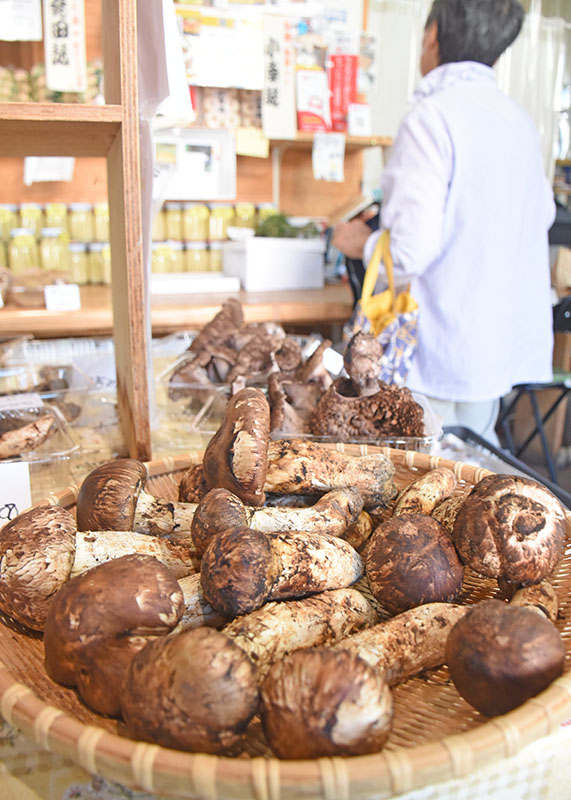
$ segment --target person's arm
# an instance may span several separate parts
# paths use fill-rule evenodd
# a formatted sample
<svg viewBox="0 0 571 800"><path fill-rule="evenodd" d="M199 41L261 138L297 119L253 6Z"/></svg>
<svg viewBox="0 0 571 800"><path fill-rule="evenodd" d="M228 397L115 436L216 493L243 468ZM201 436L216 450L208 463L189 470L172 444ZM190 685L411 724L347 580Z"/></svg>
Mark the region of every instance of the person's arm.
<svg viewBox="0 0 571 800"><path fill-rule="evenodd" d="M427 103L421 103L408 113L402 122L394 142L389 160L381 179L383 201L381 209L381 228L389 228L391 236L391 253L393 258L396 281L400 277L410 278L423 272L441 252L442 244L444 215L453 166L453 153L451 141L446 127L437 109ZM375 242L371 239L365 246L365 257L370 256Z"/></svg>

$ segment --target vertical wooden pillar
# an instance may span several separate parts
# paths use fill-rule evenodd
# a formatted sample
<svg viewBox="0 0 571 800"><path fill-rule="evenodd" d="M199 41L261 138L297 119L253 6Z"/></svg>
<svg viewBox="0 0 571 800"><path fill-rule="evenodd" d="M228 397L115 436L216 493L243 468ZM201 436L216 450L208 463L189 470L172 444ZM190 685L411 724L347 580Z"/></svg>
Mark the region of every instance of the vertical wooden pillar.
<svg viewBox="0 0 571 800"><path fill-rule="evenodd" d="M141 187L139 137L136 0L103 0L103 39L105 102L121 105L123 122L107 156L107 172L109 203L114 337L119 411L124 434L130 456L142 460L151 459L151 446L147 357L149 345L145 315L145 286L141 216Z"/></svg>

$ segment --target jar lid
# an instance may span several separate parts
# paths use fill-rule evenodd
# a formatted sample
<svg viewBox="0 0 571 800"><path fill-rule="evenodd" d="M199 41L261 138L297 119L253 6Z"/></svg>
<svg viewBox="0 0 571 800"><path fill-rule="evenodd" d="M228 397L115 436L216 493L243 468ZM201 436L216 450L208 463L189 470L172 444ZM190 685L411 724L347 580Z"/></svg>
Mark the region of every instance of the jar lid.
<svg viewBox="0 0 571 800"><path fill-rule="evenodd" d="M171 209L175 210L183 208L182 207L182 202L174 201L166 201L164 204L165 209Z"/></svg>
<svg viewBox="0 0 571 800"><path fill-rule="evenodd" d="M5 210L11 211L15 213L18 211L18 205L16 204L0 204L0 209L7 209Z"/></svg>
<svg viewBox="0 0 571 800"><path fill-rule="evenodd" d="M88 245L90 253L91 252L100 252L104 249L105 245L105 243L101 242L92 242Z"/></svg>
<svg viewBox="0 0 571 800"><path fill-rule="evenodd" d="M213 240L212 242L211 240L209 245L210 249L222 249L224 243L220 239L219 241Z"/></svg>
<svg viewBox="0 0 571 800"><path fill-rule="evenodd" d="M183 248L183 242L178 240L169 240L169 244L173 250L182 250Z"/></svg>
<svg viewBox="0 0 571 800"><path fill-rule="evenodd" d="M54 237L58 237L62 233L62 229L58 227L45 227L41 229L41 237L49 238Z"/></svg>
<svg viewBox="0 0 571 800"><path fill-rule="evenodd" d="M70 203L69 208L72 211L89 211L92 209L92 205L88 203L78 202L74 203Z"/></svg>
<svg viewBox="0 0 571 800"><path fill-rule="evenodd" d="M195 250L202 249L207 250L207 241L186 241L186 249Z"/></svg>
<svg viewBox="0 0 571 800"><path fill-rule="evenodd" d="M29 236L35 237L34 231L27 228L20 227L18 228L14 228L10 230L10 236L12 237L28 235Z"/></svg>
<svg viewBox="0 0 571 800"><path fill-rule="evenodd" d="M87 252L87 243L73 241L68 243L68 249L72 252Z"/></svg>
<svg viewBox="0 0 571 800"><path fill-rule="evenodd" d="M20 210L37 210L41 211L43 209L42 208L41 204L33 202L24 202L20 204Z"/></svg>

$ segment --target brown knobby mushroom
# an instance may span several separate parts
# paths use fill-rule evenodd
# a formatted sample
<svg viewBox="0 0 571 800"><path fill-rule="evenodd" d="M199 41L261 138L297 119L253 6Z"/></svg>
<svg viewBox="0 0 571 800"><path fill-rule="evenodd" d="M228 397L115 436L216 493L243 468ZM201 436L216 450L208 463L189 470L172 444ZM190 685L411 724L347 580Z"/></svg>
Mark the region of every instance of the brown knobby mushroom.
<svg viewBox="0 0 571 800"><path fill-rule="evenodd" d="M522 476L494 474L485 477L476 484L462 504L455 519L452 538L462 561L474 571L489 577L502 578L517 584L537 583L551 574L563 556L565 541L565 517L562 504L552 492L540 483Z"/></svg>
<svg viewBox="0 0 571 800"><path fill-rule="evenodd" d="M380 383L379 377L381 361L383 353L383 347L374 335L358 331L351 339L347 346L343 359L345 369L355 388L358 395L363 397L372 395L378 392Z"/></svg>
<svg viewBox="0 0 571 800"><path fill-rule="evenodd" d="M136 739L152 742L171 748L211 754L220 753L239 742L250 721L258 709L259 695L254 665L243 650L223 633L209 628L198 628L173 636L163 637L147 644L132 659L122 693L122 711L128 735Z"/></svg>
<svg viewBox="0 0 571 800"><path fill-rule="evenodd" d="M44 632L45 664L48 675L59 684L75 688L87 706L98 713L114 716L120 715L120 700L125 676L132 658L150 639L165 635L176 626L183 612L183 594L174 574L154 557L132 554L111 560L69 580L57 593L49 607Z"/></svg>
<svg viewBox="0 0 571 800"><path fill-rule="evenodd" d="M263 729L268 743L276 756L287 759L302 759L335 756L353 756L377 752L387 740L393 716L393 705L390 689L379 673L362 659L348 651L323 648L311 648L293 653L272 666L261 687L260 698L260 712Z"/></svg>
<svg viewBox="0 0 571 800"><path fill-rule="evenodd" d="M448 534L437 521L428 515L416 514L403 514L384 521L376 528L368 544L365 566L370 589L376 599L391 613L397 613L425 603L454 600L461 592L464 570Z"/></svg>
<svg viewBox="0 0 571 800"><path fill-rule="evenodd" d="M237 495L245 502L254 505L262 505L264 501L264 487L267 465L267 452L270 429L270 411L267 399L261 390L247 386L235 394L229 401L223 421L219 428L206 447L203 458L203 469L204 477L209 488L225 488Z"/></svg>
<svg viewBox="0 0 571 800"><path fill-rule="evenodd" d="M262 681L272 664L284 658L287 654L303 648L331 644L376 623L378 619L377 613L367 598L354 587L326 591L300 599L266 603L262 608L237 618L224 627L223 632L244 650L255 665L258 682Z"/></svg>
<svg viewBox="0 0 571 800"><path fill-rule="evenodd" d="M195 572L198 565L191 539L175 540L124 531L77 531L75 520L70 512L59 506L39 505L21 513L3 527L0 532L0 610L13 619L35 630L43 630L49 606L58 590L71 578L97 565L118 557L136 552L153 556L166 565L179 577Z"/></svg>
<svg viewBox="0 0 571 800"><path fill-rule="evenodd" d="M143 489L147 478L147 470L141 462L130 458L109 461L95 468L83 480L78 494L76 514L78 530L122 530L161 535L175 533L187 533L190 537L190 528L196 505L192 503L182 503L156 497Z"/></svg>
<svg viewBox="0 0 571 800"><path fill-rule="evenodd" d="M456 485L456 478L452 470L442 467L438 467L430 470L407 485L399 494L393 509L393 516L404 514L419 514L430 515L438 504L451 495Z"/></svg>
<svg viewBox="0 0 571 800"><path fill-rule="evenodd" d="M210 491L198 505L192 521L191 532L193 542L199 553L203 553L212 538L219 533L238 527L249 528L264 532L272 532L294 530L323 533L340 537L357 519L363 507L363 502L359 494L353 489L339 489L323 495L313 506L300 508L247 506L234 494L227 489L219 488Z"/></svg>
<svg viewBox="0 0 571 800"><path fill-rule="evenodd" d="M205 598L218 612L230 618L251 612L270 600L300 597L330 589L348 587L363 575L363 563L358 553L342 539L324 534L287 531L276 533L264 533L248 528L236 528L217 535L210 542L201 561L201 582Z"/></svg>
<svg viewBox="0 0 571 800"><path fill-rule="evenodd" d="M201 462L191 466L185 470L179 483L178 490L178 498L179 502L188 503L194 503L198 504L208 492L209 488L206 483Z"/></svg>
<svg viewBox="0 0 571 800"><path fill-rule="evenodd" d="M0 431L0 459L6 459L16 457L24 453L32 451L41 445L55 431L55 414L47 412L30 421L24 416L22 423L14 427L10 425L7 429Z"/></svg>
<svg viewBox="0 0 571 800"><path fill-rule="evenodd" d="M452 680L460 695L483 715L490 716L504 714L541 692L564 672L565 646L560 634L554 624L545 617L528 608L512 606L497 600L487 600L476 604L450 631L445 647L446 661Z"/></svg>

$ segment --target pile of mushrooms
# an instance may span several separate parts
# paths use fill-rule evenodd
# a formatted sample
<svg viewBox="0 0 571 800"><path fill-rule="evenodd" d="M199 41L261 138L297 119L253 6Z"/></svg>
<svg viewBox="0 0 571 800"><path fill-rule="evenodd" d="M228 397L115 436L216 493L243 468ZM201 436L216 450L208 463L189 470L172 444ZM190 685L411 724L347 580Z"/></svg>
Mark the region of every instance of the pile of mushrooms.
<svg viewBox="0 0 571 800"><path fill-rule="evenodd" d="M550 580L564 553L564 512L558 500L540 483L513 476L487 476L466 494L450 469L434 468L397 491L395 465L383 454L352 456L306 439L270 441L271 409L263 391L247 386L231 396L223 423L206 448L201 465L194 465L179 483L179 502L154 496L145 489L146 468L132 459L121 459L96 468L80 486L76 517L58 506L40 506L25 512L0 530L0 611L21 624L43 632L47 673L56 682L75 687L83 702L95 711L122 718L128 735L169 747L207 753L237 753L253 718L259 715L268 745L280 759L376 753L390 736L393 717L391 686L445 663L460 695L483 715L504 713L544 688L562 672L565 651L557 626L557 597ZM498 582L497 598L470 606L462 603L463 578L466 570ZM294 504L267 505L267 500L294 496Z"/></svg>

